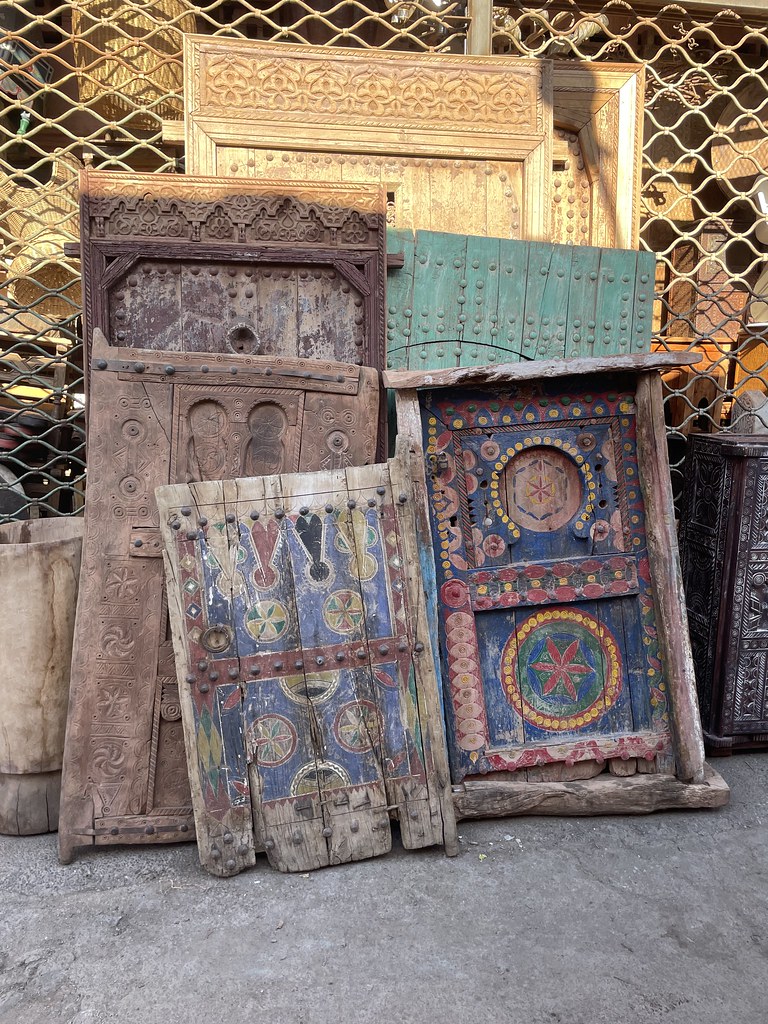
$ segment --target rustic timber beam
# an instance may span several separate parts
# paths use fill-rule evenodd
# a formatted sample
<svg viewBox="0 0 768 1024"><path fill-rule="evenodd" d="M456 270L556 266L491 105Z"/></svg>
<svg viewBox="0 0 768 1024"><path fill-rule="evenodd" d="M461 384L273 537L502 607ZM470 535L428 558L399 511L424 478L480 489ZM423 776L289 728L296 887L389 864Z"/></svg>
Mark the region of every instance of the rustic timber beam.
<svg viewBox="0 0 768 1024"><path fill-rule="evenodd" d="M507 777L490 777L465 781L462 785L454 787L453 799L457 819L500 817L526 815L573 816L590 816L612 814L644 814L673 809L714 809L727 805L729 798L729 787L720 775L707 763L702 782L686 783L670 775L658 774L641 774L618 778L605 774L587 780L572 782L530 782Z"/></svg>
<svg viewBox="0 0 768 1024"><path fill-rule="evenodd" d="M532 361L520 363L436 370L426 372L406 371L383 371L384 386L397 390L428 389L447 387L469 386L481 383L485 386L583 374L598 374L616 372L643 372L697 364L703 357L697 353L687 353L654 352L640 355Z"/></svg>

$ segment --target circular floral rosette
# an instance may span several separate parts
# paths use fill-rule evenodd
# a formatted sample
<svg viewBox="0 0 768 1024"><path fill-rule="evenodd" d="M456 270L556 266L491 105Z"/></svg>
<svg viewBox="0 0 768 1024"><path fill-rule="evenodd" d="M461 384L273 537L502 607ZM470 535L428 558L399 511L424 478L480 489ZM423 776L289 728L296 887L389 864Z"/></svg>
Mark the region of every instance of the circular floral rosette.
<svg viewBox="0 0 768 1024"><path fill-rule="evenodd" d="M364 615L364 610L359 592L348 590L340 590L331 594L326 600L323 607L323 616L326 623L333 632L344 635L353 634L360 630Z"/></svg>
<svg viewBox="0 0 768 1024"><path fill-rule="evenodd" d="M297 742L297 735L294 726L286 717L276 714L269 714L260 717L253 722L250 731L250 744L256 751L256 759L260 765L268 767L276 767L289 760L296 748Z"/></svg>
<svg viewBox="0 0 768 1024"><path fill-rule="evenodd" d="M275 600L257 602L250 607L245 616L245 628L254 639L262 643L272 643L278 640L287 630L289 623L289 616L285 607L279 602Z"/></svg>
<svg viewBox="0 0 768 1024"><path fill-rule="evenodd" d="M609 629L594 617L577 609L553 609L537 612L524 621L507 641L502 658L502 684L509 701L529 725L545 731L576 731L592 724L616 703L622 688L621 659L616 641Z"/></svg>

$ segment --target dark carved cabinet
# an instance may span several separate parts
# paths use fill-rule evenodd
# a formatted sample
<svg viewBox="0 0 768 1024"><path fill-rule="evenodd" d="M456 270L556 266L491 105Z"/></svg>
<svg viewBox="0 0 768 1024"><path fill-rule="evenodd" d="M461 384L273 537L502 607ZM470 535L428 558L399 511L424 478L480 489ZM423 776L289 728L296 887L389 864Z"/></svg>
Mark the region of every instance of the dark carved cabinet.
<svg viewBox="0 0 768 1024"><path fill-rule="evenodd" d="M688 614L705 742L709 753L723 753L742 746L768 746L768 438L751 435L691 435L681 516L680 543Z"/></svg>

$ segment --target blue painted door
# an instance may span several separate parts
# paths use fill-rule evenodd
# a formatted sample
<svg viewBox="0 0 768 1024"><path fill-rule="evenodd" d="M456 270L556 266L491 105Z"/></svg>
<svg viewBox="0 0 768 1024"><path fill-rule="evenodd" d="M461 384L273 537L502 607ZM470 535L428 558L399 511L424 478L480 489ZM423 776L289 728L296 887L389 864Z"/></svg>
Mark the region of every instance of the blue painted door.
<svg viewBox="0 0 768 1024"><path fill-rule="evenodd" d="M634 378L604 377L597 388L577 377L475 392L454 390L421 392L421 408L433 542L436 558L441 653L453 781L468 774L515 770L556 762L640 758L649 761L670 749L666 692L657 644L635 439Z"/></svg>
<svg viewBox="0 0 768 1024"><path fill-rule="evenodd" d="M280 870L303 870L383 854L391 848L390 810L397 810L404 846L411 848L443 843L443 823L420 701L426 685L432 685L437 705L437 684L426 636L418 636L418 615L409 591L405 534L414 532L409 484L392 478L390 465L162 489L174 495L171 505L162 505L171 564L177 567L168 581L175 597L177 663L184 678L182 707L199 841L204 864L217 873L233 874L249 862L248 850L263 849Z"/></svg>

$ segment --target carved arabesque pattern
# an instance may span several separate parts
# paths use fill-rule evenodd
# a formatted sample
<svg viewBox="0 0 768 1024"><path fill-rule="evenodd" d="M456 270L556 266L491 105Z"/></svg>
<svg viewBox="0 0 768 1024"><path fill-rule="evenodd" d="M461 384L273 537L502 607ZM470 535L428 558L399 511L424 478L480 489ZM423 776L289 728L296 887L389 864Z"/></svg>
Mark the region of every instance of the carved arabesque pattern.
<svg viewBox="0 0 768 1024"><path fill-rule="evenodd" d="M198 197L187 200L174 195L160 195L124 196L92 196L89 202L89 213L94 225L94 238L166 238L239 243L258 242L316 243L329 245L374 243L381 222L378 211L366 213L353 208L332 208L318 202L307 202L293 195L270 195L246 194L223 197L211 196L207 202ZM283 193L289 188L283 184Z"/></svg>
<svg viewBox="0 0 768 1024"><path fill-rule="evenodd" d="M207 114L245 112L248 117L256 115L279 122L321 118L324 122L351 123L387 127L395 125L419 130L428 122L432 128L455 129L458 124L477 125L492 129L512 125L534 132L541 129L541 96L538 76L531 62L517 61L516 76L509 75L510 66L489 60L465 58L461 66L452 57L422 57L409 63L401 54L396 65L388 55L366 54L366 67L361 67L359 55L342 56L343 51L329 51L329 56L308 56L304 49L279 46L285 57L275 55L273 47L266 46L251 56L205 52L203 58L205 82L200 105Z"/></svg>

